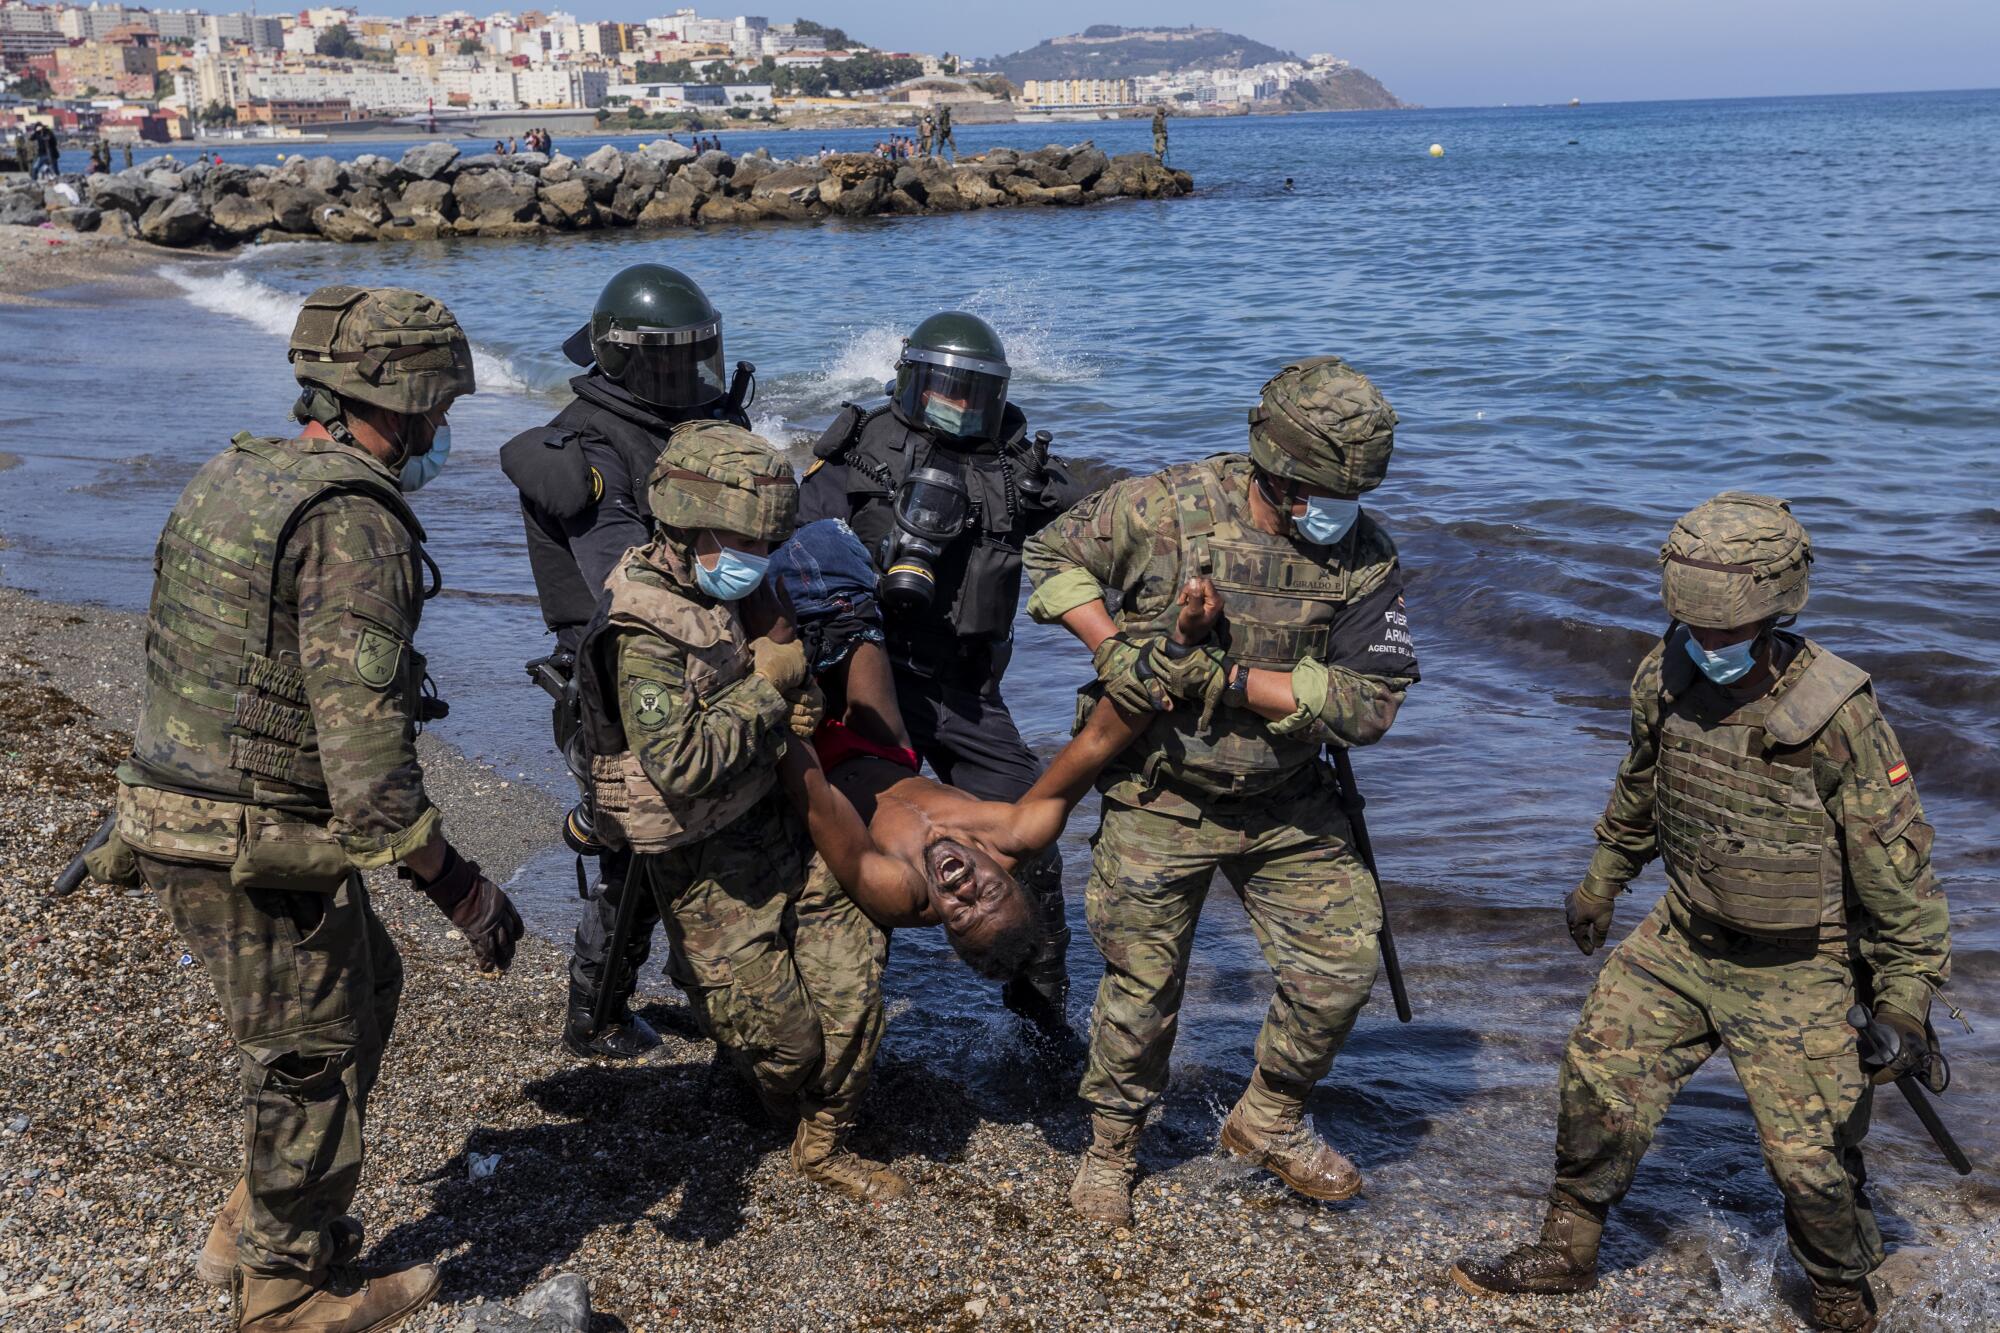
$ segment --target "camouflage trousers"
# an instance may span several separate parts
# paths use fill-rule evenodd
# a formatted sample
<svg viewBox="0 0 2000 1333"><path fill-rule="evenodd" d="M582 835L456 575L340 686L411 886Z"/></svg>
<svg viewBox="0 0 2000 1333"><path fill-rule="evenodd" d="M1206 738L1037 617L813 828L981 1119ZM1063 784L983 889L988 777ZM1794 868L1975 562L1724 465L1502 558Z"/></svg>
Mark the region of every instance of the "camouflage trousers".
<svg viewBox="0 0 2000 1333"><path fill-rule="evenodd" d="M1198 915L1218 871L1243 901L1277 985L1255 1045L1256 1062L1274 1086L1301 1097L1328 1072L1372 987L1379 960L1380 905L1373 880L1354 854L1349 826L1317 772L1308 768L1294 784L1247 800L1211 799L1195 820L1106 801L1085 897L1087 922L1106 967L1093 1010L1090 1052L1079 1095L1095 1109L1123 1119L1143 1116L1165 1089Z"/></svg>
<svg viewBox="0 0 2000 1333"><path fill-rule="evenodd" d="M748 1078L768 1108L848 1124L870 1079L885 1023L880 985L888 948L887 935L856 908L819 857L805 858L803 828L782 796L775 793L717 834L688 847L636 859L654 891L674 949L670 963L704 1030Z"/></svg>
<svg viewBox="0 0 2000 1333"><path fill-rule="evenodd" d="M240 1262L255 1273L276 1274L320 1269L333 1249L329 1225L348 1210L356 1191L362 1162L365 1109L396 1014L404 980L401 960L356 875L334 894L235 888L225 868L176 864L139 856L140 870L213 980L239 1060L245 1117L244 1175L249 1201L239 1243Z"/></svg>
<svg viewBox="0 0 2000 1333"><path fill-rule="evenodd" d="M1708 923L1674 904L1670 893L1612 954L1591 991L1562 1060L1555 1193L1600 1215L1624 1195L1666 1109L1689 1078L1718 1048L1727 1052L1755 1117L1765 1164L1783 1194L1790 1249L1809 1275L1853 1283L1881 1265L1884 1248L1868 1201L1860 1145L1868 1127L1873 1089L1860 1064L1856 1034L1844 1020L1856 994L1844 943L1782 947Z"/></svg>

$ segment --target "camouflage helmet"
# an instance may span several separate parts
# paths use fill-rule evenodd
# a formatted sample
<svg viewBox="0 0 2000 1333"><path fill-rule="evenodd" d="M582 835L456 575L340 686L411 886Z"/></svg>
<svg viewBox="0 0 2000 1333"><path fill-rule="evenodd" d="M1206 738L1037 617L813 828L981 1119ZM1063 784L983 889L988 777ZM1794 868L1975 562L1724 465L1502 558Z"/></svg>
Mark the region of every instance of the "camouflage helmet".
<svg viewBox="0 0 2000 1333"><path fill-rule="evenodd" d="M655 522L688 532L711 529L776 543L786 540L795 528L798 490L791 465L751 431L723 421L703 420L683 423L674 428L649 477L649 502Z"/></svg>
<svg viewBox="0 0 2000 1333"><path fill-rule="evenodd" d="M1263 386L1260 403L1249 411L1250 453L1257 466L1268 474L1344 494L1356 494L1376 489L1385 478L1398 416L1366 376L1333 355L1289 364Z"/></svg>
<svg viewBox="0 0 2000 1333"><path fill-rule="evenodd" d="M406 289L335 285L319 288L305 299L291 336L288 353L297 380L304 386L322 388L344 398L406 415L423 415L476 390L470 344L450 311L437 300Z"/></svg>
<svg viewBox="0 0 2000 1333"><path fill-rule="evenodd" d="M1678 520L1660 553L1663 601L1670 615L1682 623L1702 628L1730 629L1798 613L1806 605L1812 549L1808 534L1790 512L1788 501L1771 496L1732 491L1714 497Z"/></svg>

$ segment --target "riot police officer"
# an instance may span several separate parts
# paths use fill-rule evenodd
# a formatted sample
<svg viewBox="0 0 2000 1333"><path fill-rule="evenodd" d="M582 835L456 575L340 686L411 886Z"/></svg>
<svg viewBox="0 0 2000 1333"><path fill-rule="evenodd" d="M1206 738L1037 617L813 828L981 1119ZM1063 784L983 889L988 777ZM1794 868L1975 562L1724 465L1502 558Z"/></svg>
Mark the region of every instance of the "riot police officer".
<svg viewBox="0 0 2000 1333"><path fill-rule="evenodd" d="M640 903L603 1025L597 1022L598 989L614 929L629 858L596 844L589 815L589 759L579 739L573 681L575 652L609 575L626 550L651 540L647 481L672 427L687 420L720 419L745 427L754 369L746 362L725 380L721 316L695 281L676 269L648 262L623 269L602 289L589 321L565 342L563 354L586 371L570 381L576 398L547 425L518 435L501 449L502 468L520 491L529 556L545 623L557 639L555 652L528 665L529 674L553 696L555 742L585 796L565 819L564 838L579 856L597 856L599 873L577 928L563 1041L576 1054L630 1058L657 1047L658 1036L629 1009L628 1000L659 915L651 902Z"/></svg>
<svg viewBox="0 0 2000 1333"><path fill-rule="evenodd" d="M1000 693L1021 592L1022 544L1084 494L1063 463L1050 455L1048 432L1029 433L1024 413L1007 399L1011 371L1001 339L986 322L970 314L946 311L923 320L904 343L889 401L868 409L848 403L815 447L816 462L801 484L801 523L834 517L848 522L876 562L897 698L914 746L941 779L985 800L1015 800L1033 783L1038 768ZM1060 854L1055 847L1019 875L1041 903L1044 946L1002 993L1009 1007L1048 1031L1062 1030L1067 987Z"/></svg>

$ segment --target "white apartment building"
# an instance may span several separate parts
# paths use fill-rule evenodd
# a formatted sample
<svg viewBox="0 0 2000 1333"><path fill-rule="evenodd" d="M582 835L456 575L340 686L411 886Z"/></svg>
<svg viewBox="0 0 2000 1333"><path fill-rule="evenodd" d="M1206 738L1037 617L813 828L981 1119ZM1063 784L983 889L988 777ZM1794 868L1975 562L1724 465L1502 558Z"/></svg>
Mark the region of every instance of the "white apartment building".
<svg viewBox="0 0 2000 1333"><path fill-rule="evenodd" d="M566 107L593 108L603 104L610 88L609 71L570 65L561 65L514 71L516 101L534 108L555 108Z"/></svg>

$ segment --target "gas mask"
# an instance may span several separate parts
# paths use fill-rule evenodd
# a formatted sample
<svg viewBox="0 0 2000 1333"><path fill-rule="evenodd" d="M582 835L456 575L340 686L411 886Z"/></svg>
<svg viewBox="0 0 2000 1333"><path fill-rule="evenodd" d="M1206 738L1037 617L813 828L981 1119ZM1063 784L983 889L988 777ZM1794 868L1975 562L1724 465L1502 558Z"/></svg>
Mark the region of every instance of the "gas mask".
<svg viewBox="0 0 2000 1333"><path fill-rule="evenodd" d="M896 492L894 503L895 529L887 536L881 594L893 611L918 612L929 608L936 596L937 564L947 546L965 529L971 503L965 483L956 473L929 466L912 470Z"/></svg>

